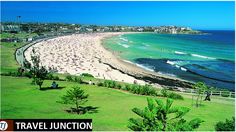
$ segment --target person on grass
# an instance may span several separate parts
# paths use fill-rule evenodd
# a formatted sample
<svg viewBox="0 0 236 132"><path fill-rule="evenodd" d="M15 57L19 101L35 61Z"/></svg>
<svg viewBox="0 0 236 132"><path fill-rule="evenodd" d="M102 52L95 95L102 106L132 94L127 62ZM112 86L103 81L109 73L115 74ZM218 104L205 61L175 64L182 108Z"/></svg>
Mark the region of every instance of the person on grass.
<svg viewBox="0 0 236 132"><path fill-rule="evenodd" d="M206 100L211 101L210 96L211 95L209 91L207 91L207 94L204 101L208 101Z"/></svg>
<svg viewBox="0 0 236 132"><path fill-rule="evenodd" d="M54 80L52 84L51 83L51 88L58 88L58 85Z"/></svg>

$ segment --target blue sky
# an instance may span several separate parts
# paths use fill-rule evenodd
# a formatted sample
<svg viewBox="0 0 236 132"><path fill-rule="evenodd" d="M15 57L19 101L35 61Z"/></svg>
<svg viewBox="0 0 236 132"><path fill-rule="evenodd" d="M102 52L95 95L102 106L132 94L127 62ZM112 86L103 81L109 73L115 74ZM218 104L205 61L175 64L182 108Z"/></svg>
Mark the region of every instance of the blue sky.
<svg viewBox="0 0 236 132"><path fill-rule="evenodd" d="M85 24L108 25L118 25L141 26L155 26L166 25L189 26L195 29L234 29L234 2L199 2L172 2L157 1L147 2L78 2L57 2L1 2L1 21L16 21L16 16L22 16L21 19L22 22L55 22L76 23Z"/></svg>

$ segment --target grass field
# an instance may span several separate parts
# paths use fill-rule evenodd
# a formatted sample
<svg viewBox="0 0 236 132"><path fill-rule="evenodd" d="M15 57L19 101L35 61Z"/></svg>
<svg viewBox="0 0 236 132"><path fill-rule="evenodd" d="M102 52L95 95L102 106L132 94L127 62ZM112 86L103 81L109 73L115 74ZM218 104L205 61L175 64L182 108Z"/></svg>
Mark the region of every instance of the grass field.
<svg viewBox="0 0 236 132"><path fill-rule="evenodd" d="M15 58L15 54L14 56L16 48L23 46L23 43L15 43L1 42L0 47L1 45L1 52L0 50L1 58L1 73L12 72L12 71L16 71L19 66L16 61Z"/></svg>
<svg viewBox="0 0 236 132"><path fill-rule="evenodd" d="M147 105L146 100L146 96L135 95L133 94L117 90L94 86L86 85L82 85L75 83L62 81L58 82L60 86L64 86L66 88L59 90L50 90L40 91L37 86L30 84L32 80L25 78L19 78L2 76L2 92L1 96L2 100L2 118L70 118L72 119L77 118L93 118L93 130L128 130L127 126L129 117L136 117L136 115L130 110L135 107L143 108ZM234 114L234 101L227 101L227 103L220 102L212 100L211 102L203 102L204 106L197 108L191 106L192 100L186 96L184 100L175 100L174 106L183 106L191 108L191 111L187 114L185 119L189 120L198 117L205 121L198 130L214 130L214 124L219 121L225 120L227 118L231 118ZM85 92L89 94L88 102L83 106L90 106L97 107L97 113L87 113L83 115L78 115L65 112L70 107L57 103L56 103L69 87L80 85ZM49 87L52 81L45 81L43 87Z"/></svg>
<svg viewBox="0 0 236 132"><path fill-rule="evenodd" d="M16 61L15 59L15 55L14 54L16 49L23 46L26 43L20 42L2 42L0 43L1 49L0 53L1 55L1 73L14 72L19 68L19 66ZM24 38L36 36L36 34L34 33L19 33L15 34L7 33L1 33L1 39L4 38L13 38L11 37L20 38Z"/></svg>

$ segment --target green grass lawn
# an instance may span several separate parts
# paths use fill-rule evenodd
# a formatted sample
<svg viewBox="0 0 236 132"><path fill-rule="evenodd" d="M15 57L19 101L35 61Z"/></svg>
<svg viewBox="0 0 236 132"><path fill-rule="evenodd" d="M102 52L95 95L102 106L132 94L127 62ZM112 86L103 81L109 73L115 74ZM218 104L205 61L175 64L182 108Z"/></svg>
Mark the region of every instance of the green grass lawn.
<svg viewBox="0 0 236 132"><path fill-rule="evenodd" d="M127 126L129 118L134 117L138 117L130 110L135 107L143 108L147 105L146 98L148 97L144 96L136 95L118 90L101 87L86 85L82 85L75 83L62 81L58 82L60 86L64 86L66 88L59 90L50 90L40 91L37 86L30 84L31 80L27 78L20 78L1 76L2 87L1 88L1 96L2 102L1 106L2 112L2 118L63 118L67 119L92 118L93 120L93 130L128 130ZM219 101L213 99L211 102L203 102L204 106L197 108L191 106L192 102L191 98L188 98L186 95L184 100L174 100L174 106L183 106L191 108L191 111L187 114L185 119L189 120L198 117L205 121L198 130L214 130L214 125L216 122L225 120L227 118L231 118L234 114L234 101L229 101L225 100ZM89 94L88 102L83 106L89 106L98 107L97 113L87 113L83 115L72 114L65 112L69 108L62 104L56 103L69 87L80 85L85 92ZM49 87L52 81L45 81L43 87Z"/></svg>
<svg viewBox="0 0 236 132"><path fill-rule="evenodd" d="M17 34L13 33L1 33L1 38L24 38L37 36L37 34L35 33L30 33L22 32L20 33L15 33Z"/></svg>
<svg viewBox="0 0 236 132"><path fill-rule="evenodd" d="M1 45L1 52L0 50L1 58L1 63L0 61L1 67L1 73L5 73L9 72L16 71L19 66L15 59L15 52L16 48L18 48L24 45L22 44L24 43L15 43L1 42L0 47Z"/></svg>
<svg viewBox="0 0 236 132"><path fill-rule="evenodd" d="M0 64L1 68L1 73L14 72L20 67L17 63L15 59L15 50L20 47L21 47L26 43L20 42L1 42L0 44L1 50L0 52L1 56L1 60ZM34 33L19 33L15 34L7 33L1 33L1 39L4 38L10 38L15 37L20 38L24 38L36 36L36 34Z"/></svg>

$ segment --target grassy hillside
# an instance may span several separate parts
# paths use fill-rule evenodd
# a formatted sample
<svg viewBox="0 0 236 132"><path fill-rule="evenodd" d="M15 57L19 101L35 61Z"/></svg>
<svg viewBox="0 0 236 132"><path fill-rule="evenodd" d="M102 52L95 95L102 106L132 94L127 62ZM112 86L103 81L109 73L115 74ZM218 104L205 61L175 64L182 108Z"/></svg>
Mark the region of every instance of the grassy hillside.
<svg viewBox="0 0 236 132"><path fill-rule="evenodd" d="M70 118L93 118L93 126L94 130L128 130L127 125L129 117L135 117L137 116L130 110L135 107L142 108L147 105L146 100L147 96L136 95L118 90L88 85L82 85L75 83L62 81L58 82L60 86L66 87L60 90L50 90L40 91L37 86L30 84L32 80L25 78L20 78L1 76L2 80L2 92L1 96L2 100L2 118ZM214 125L216 122L224 120L233 116L234 114L234 101L225 101L223 100L219 102L213 99L211 102L204 102L204 107L196 108L191 106L192 100L186 96L184 100L175 100L174 106L183 106L191 108L191 110L186 116L186 120L198 117L206 121L202 124L198 130L214 130ZM97 112L93 113L87 113L83 115L70 114L65 111L69 108L62 104L56 103L60 98L61 95L65 94L66 90L75 85L80 85L85 92L89 94L88 102L83 106L90 106L97 107ZM49 87L52 81L45 81L43 87Z"/></svg>

